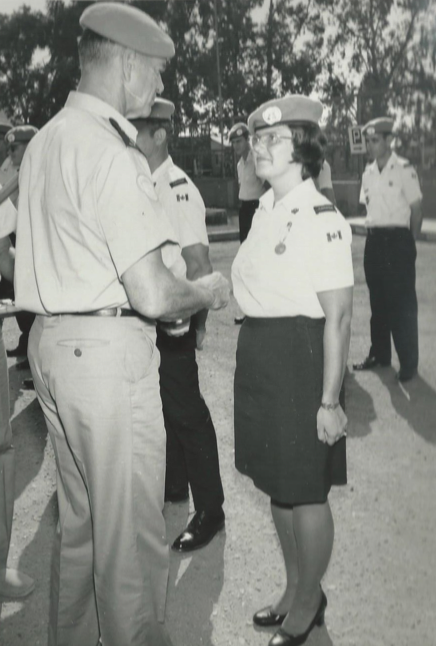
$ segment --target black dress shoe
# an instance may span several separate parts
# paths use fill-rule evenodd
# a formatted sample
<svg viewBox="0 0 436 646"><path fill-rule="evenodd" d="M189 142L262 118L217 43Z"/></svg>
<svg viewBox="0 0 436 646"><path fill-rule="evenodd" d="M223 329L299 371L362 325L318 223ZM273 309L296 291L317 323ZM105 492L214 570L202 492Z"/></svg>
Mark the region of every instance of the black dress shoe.
<svg viewBox="0 0 436 646"><path fill-rule="evenodd" d="M327 599L323 591L321 589L322 596L317 612L305 632L298 635L289 635L282 627L277 631L269 642L268 646L302 646L307 640L310 633L316 625L321 627L324 623L324 617L327 604Z"/></svg>
<svg viewBox="0 0 436 646"><path fill-rule="evenodd" d="M403 383L411 380L417 374L417 370L405 370L402 367L396 375L397 380Z"/></svg>
<svg viewBox="0 0 436 646"><path fill-rule="evenodd" d="M236 316L234 319L234 323L237 325L241 325L244 321L246 317L244 316Z"/></svg>
<svg viewBox="0 0 436 646"><path fill-rule="evenodd" d="M196 512L187 527L174 542L172 546L173 550L184 553L199 549L207 545L220 530L224 527L225 521L225 516L223 510L219 515L212 515L206 511Z"/></svg>
<svg viewBox="0 0 436 646"><path fill-rule="evenodd" d="M362 371L369 370L373 369L377 367L387 367L391 365L390 362L383 362L376 358L377 357L369 356L360 363L353 364L353 369L356 371Z"/></svg>
<svg viewBox="0 0 436 646"><path fill-rule="evenodd" d="M184 502L189 500L189 492L187 491L167 491L165 492L165 496L164 498L165 502L169 502L175 504Z"/></svg>
<svg viewBox="0 0 436 646"><path fill-rule="evenodd" d="M283 622L285 618L286 614L278 614L273 612L271 606L269 606L260 610L253 615L253 623L259 626L263 627L276 626L280 626Z"/></svg>
<svg viewBox="0 0 436 646"><path fill-rule="evenodd" d="M23 388L27 390L35 390L34 382L32 378L27 378L23 380Z"/></svg>

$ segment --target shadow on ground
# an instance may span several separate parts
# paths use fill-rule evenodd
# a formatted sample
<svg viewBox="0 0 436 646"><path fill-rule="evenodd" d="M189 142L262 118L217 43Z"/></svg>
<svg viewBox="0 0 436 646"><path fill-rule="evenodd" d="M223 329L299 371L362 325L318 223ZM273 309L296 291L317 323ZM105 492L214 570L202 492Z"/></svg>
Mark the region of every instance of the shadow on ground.
<svg viewBox="0 0 436 646"><path fill-rule="evenodd" d="M423 378L418 375L410 381L403 384L395 380L394 375L394 371L390 370L377 373L381 381L389 392L393 407L398 414L407 422L414 432L428 442L434 444L436 443L436 392Z"/></svg>

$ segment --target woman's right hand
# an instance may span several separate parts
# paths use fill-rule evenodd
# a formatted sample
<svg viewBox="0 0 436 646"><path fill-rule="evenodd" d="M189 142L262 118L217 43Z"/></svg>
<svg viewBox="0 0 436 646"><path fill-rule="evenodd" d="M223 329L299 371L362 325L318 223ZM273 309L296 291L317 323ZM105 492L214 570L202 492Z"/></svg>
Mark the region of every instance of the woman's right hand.
<svg viewBox="0 0 436 646"><path fill-rule="evenodd" d="M317 414L317 425L318 437L321 442L329 444L331 446L335 444L341 438L346 435L347 422L348 422L347 418L340 404L335 410L320 407Z"/></svg>

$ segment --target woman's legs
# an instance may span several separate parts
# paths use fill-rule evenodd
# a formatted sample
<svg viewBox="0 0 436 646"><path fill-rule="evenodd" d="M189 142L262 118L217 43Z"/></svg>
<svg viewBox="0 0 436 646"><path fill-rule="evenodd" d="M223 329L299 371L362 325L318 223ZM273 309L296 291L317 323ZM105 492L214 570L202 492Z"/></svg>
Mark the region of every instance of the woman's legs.
<svg viewBox="0 0 436 646"><path fill-rule="evenodd" d="M278 602L273 604L272 611L278 614L287 614L292 606L298 582L298 555L293 523L293 508L289 507L280 507L271 502L271 511L283 554L286 573L286 587L284 592Z"/></svg>
<svg viewBox="0 0 436 646"><path fill-rule="evenodd" d="M283 552L287 576L287 584L285 592L280 601L274 608L277 612L289 612L282 626L290 634L299 634L305 631L312 620L318 608L321 597L320 582L328 566L333 546L334 530L333 519L328 501L322 504L298 505L292 509L279 507L272 505L273 517L279 537ZM298 582L295 581L295 563L298 563ZM289 599L293 599L290 606ZM292 530L294 538L292 541Z"/></svg>

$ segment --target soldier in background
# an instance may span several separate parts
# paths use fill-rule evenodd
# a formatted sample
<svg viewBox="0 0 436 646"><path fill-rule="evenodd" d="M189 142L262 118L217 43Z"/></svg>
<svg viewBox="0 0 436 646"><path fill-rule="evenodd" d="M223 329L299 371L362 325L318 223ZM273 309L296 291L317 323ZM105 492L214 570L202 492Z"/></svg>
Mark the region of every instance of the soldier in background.
<svg viewBox="0 0 436 646"><path fill-rule="evenodd" d="M4 186L15 177L18 176L20 168L25 152L30 141L39 130L31 125L20 125L9 129L5 136L5 141L9 155L5 160L0 169L0 184ZM17 347L7 351L7 357L26 357L27 352L29 334L35 317L33 313L23 311L16 314L16 320L21 333ZM17 208L18 202L18 187L10 196L11 203ZM17 369L30 369L29 363L27 357L24 361L17 363ZM13 286L9 283L8 298L14 299ZM11 232L11 238L12 244L15 245L15 233Z"/></svg>
<svg viewBox="0 0 436 646"><path fill-rule="evenodd" d="M397 374L398 381L405 382L413 378L418 369L418 343L417 300L415 284L416 239L422 227L421 191L417 173L408 160L398 157L391 149L393 125L393 118L384 117L371 120L362 130L366 137L368 153L375 160L365 168L362 180L360 202L366 206L367 215L366 220L367 235L364 257L364 269L369 291L371 310L371 344L369 355L361 362L353 365L354 370L368 370L391 364L391 333L400 363L400 369Z"/></svg>
<svg viewBox="0 0 436 646"><path fill-rule="evenodd" d="M206 546L224 525L224 513L222 508L224 497L220 473L216 434L209 410L200 392L195 349L202 350L206 331L207 309L195 314L187 324L186 333L179 336L171 336L171 330L158 324L157 333L157 346L161 354L160 373L160 386L167 439L167 462L165 500L173 502L180 502L188 499L188 485L190 486L196 512L185 531L174 541L172 548L179 552L187 552ZM138 130L137 144L147 158L158 197L172 223L186 263L188 280L195 280L212 272L206 226L206 209L199 191L184 171L174 164L168 152L168 141L172 131L171 118L175 108L172 102L157 98L148 118L131 121Z"/></svg>
<svg viewBox="0 0 436 646"><path fill-rule="evenodd" d="M247 125L241 122L236 124L231 128L228 138L238 159L237 168L239 187L239 198L240 202L239 213L239 226L240 242L243 243L249 232L254 214L259 205L259 198L265 191L263 180L257 177L252 153L249 141L249 133ZM243 322L245 317L240 311L234 319L235 324L239 325Z"/></svg>

